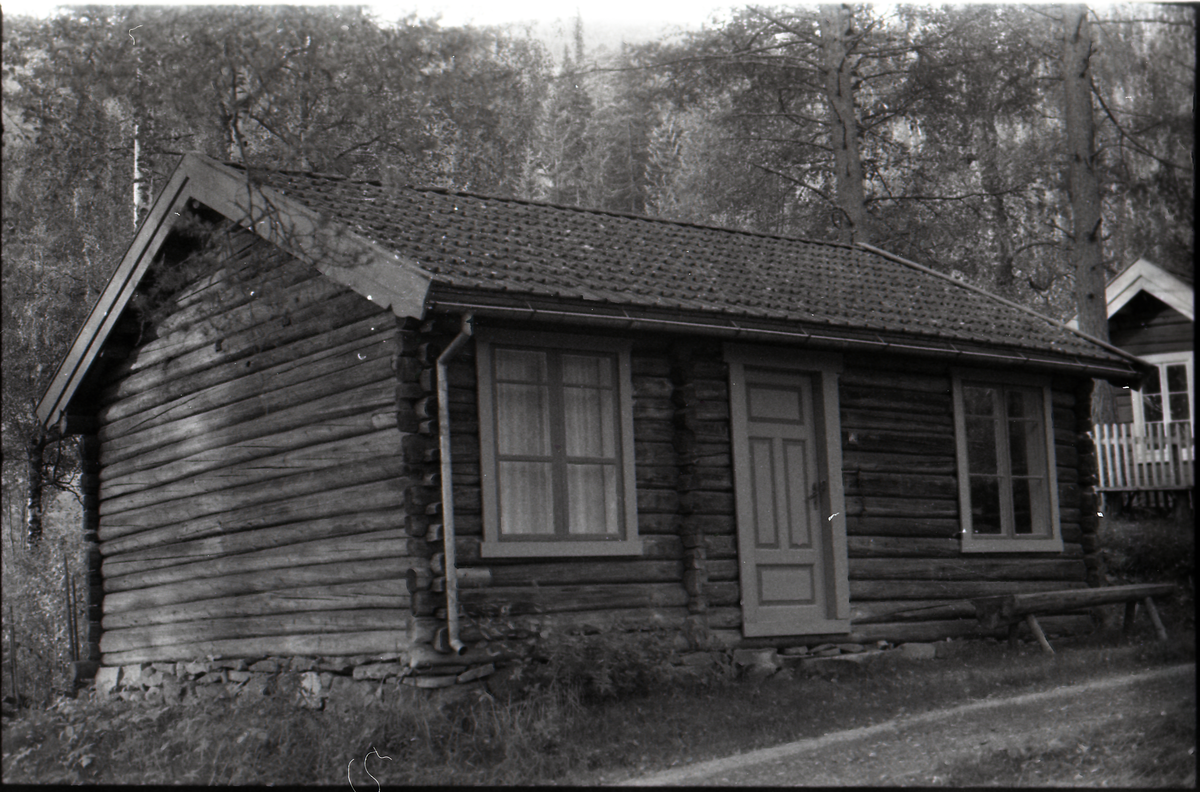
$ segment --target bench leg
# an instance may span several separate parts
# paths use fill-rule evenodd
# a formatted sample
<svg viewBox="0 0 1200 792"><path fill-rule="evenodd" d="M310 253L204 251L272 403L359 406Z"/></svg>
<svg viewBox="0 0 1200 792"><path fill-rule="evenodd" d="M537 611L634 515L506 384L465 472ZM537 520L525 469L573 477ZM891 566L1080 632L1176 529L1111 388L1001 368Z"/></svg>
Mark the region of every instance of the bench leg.
<svg viewBox="0 0 1200 792"><path fill-rule="evenodd" d="M1133 623L1136 613L1137 605L1137 601L1131 601L1126 603L1124 612L1123 631L1123 637L1128 638L1132 633L1133 627Z"/></svg>
<svg viewBox="0 0 1200 792"><path fill-rule="evenodd" d="M1034 615L1029 613L1026 617L1026 622L1032 632L1037 639L1042 649L1043 653L1053 655L1054 651L1048 642Z"/></svg>
<svg viewBox="0 0 1200 792"><path fill-rule="evenodd" d="M1166 641L1168 636L1151 597L1147 597L1143 601L1146 611L1150 618L1155 628L1157 636L1160 641Z"/></svg>
<svg viewBox="0 0 1200 792"><path fill-rule="evenodd" d="M1020 622L1014 622L1009 625L1008 634L1008 644L1009 648L1015 650L1019 648L1018 637L1018 633Z"/></svg>

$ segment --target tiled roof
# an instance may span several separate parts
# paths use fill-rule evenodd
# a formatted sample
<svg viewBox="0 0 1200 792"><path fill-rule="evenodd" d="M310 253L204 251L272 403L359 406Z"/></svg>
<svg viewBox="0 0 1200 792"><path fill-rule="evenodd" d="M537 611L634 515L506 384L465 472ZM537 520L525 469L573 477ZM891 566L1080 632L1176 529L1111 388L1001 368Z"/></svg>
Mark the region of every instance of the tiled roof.
<svg viewBox="0 0 1200 792"><path fill-rule="evenodd" d="M1060 327L951 280L860 248L610 213L428 189L392 187L322 175L255 170L254 178L329 218L336 218L368 239L415 262L441 286L515 296L580 300L633 309L656 308L798 323L804 326L863 330L1113 360L1116 356Z"/></svg>

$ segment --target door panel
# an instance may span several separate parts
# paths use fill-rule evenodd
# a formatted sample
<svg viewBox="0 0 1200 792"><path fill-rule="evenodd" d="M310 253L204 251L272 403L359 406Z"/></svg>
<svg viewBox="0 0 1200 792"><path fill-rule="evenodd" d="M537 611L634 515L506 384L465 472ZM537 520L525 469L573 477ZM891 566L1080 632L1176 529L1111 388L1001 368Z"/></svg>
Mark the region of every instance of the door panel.
<svg viewBox="0 0 1200 792"><path fill-rule="evenodd" d="M828 499L819 451L822 438L814 401L821 393L817 375L741 364L731 361L731 400L744 634L748 636L845 632L849 625L837 615L836 573L830 570L832 560L830 532L822 515Z"/></svg>

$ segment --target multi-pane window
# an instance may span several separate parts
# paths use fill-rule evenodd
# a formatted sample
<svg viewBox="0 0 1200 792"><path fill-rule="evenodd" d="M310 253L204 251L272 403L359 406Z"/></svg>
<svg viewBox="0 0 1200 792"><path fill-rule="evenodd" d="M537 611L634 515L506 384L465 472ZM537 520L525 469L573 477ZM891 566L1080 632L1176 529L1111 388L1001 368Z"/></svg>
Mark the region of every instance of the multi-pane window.
<svg viewBox="0 0 1200 792"><path fill-rule="evenodd" d="M596 339L483 332L477 345L486 555L501 555L629 553L637 551L632 464L632 418L630 402L628 344Z"/></svg>
<svg viewBox="0 0 1200 792"><path fill-rule="evenodd" d="M1049 396L1045 387L955 379L955 395L960 497L964 532L963 547L964 551L1051 550L1062 548L1058 534L1052 435L1048 408Z"/></svg>
<svg viewBox="0 0 1200 792"><path fill-rule="evenodd" d="M1190 423L1193 410L1191 380L1188 361L1168 361L1156 363L1157 375L1148 377L1144 383L1141 393L1142 422L1168 424Z"/></svg>

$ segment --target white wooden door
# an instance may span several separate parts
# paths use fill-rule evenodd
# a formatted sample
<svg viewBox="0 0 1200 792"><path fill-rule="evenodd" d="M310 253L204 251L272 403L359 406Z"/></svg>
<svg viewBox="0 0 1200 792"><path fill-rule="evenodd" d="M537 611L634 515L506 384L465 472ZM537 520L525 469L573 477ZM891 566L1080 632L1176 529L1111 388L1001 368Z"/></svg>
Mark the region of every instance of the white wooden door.
<svg viewBox="0 0 1200 792"><path fill-rule="evenodd" d="M828 522L829 492L821 451L824 438L813 399L819 398L818 375L731 363L731 404L743 624L743 633L748 636L811 634L848 631L848 621L838 618L836 576L843 572L832 560Z"/></svg>

